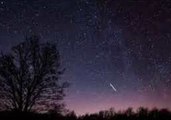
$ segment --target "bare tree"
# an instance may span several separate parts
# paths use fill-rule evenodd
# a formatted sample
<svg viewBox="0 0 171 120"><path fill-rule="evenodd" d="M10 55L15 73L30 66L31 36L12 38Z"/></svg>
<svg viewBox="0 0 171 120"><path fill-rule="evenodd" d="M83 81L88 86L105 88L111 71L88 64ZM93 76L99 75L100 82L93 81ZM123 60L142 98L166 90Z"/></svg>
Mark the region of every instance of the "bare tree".
<svg viewBox="0 0 171 120"><path fill-rule="evenodd" d="M42 44L39 41L39 37L35 36L31 36L23 42L12 48L11 53L7 54L1 53L0 58L0 101L2 109L8 109L20 111L24 111L26 112L36 108L46 108L58 106L59 100L62 100L64 96L64 88L67 87L66 83L64 82L61 83L59 80L60 74L64 73L60 69L60 57L59 53L55 44L48 43Z"/></svg>

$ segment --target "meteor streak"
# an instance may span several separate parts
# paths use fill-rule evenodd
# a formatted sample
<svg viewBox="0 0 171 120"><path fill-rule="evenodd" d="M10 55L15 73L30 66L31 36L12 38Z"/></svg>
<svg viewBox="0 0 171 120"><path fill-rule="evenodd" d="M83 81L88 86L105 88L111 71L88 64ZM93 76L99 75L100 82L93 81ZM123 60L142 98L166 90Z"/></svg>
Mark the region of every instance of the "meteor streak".
<svg viewBox="0 0 171 120"><path fill-rule="evenodd" d="M115 92L117 91L115 87L110 83L110 85Z"/></svg>

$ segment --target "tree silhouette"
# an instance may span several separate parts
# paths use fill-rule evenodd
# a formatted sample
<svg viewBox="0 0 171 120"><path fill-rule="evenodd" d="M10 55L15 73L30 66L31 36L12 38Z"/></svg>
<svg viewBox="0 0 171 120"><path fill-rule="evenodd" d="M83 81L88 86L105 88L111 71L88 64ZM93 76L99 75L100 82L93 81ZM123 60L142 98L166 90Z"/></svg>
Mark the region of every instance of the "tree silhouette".
<svg viewBox="0 0 171 120"><path fill-rule="evenodd" d="M19 111L23 111L27 112L33 109L39 109L44 110L45 109L59 106L59 100L62 100L64 96L64 89L68 85L64 82L61 83L59 80L60 75L63 73L63 70L60 70L60 57L59 53L55 44L47 43L43 44L39 42L39 36L34 35L29 37L23 42L13 47L11 53L5 54L1 52L0 59L0 98L1 108L9 110L9 109Z"/></svg>

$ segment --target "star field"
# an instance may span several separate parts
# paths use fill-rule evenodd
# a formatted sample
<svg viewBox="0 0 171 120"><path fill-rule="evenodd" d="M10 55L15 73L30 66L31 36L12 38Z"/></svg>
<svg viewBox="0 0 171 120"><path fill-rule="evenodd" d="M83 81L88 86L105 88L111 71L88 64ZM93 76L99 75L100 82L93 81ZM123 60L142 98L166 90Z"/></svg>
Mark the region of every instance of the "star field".
<svg viewBox="0 0 171 120"><path fill-rule="evenodd" d="M65 101L67 108L73 110L78 114L83 114L87 112L95 112L113 107L117 110L124 109L128 107L136 108L140 106L150 107L164 107L171 108L170 99L171 101L171 51L171 3L169 0L151 1L144 0L138 1L106 0L38 0L15 0L11 1L7 0L0 0L0 49L8 52L11 46L16 44L22 41L26 35L36 33L40 35L43 42L46 41L51 41L58 44L62 59L62 66L67 69L61 79L68 81L72 84L67 91L67 95ZM117 90L115 93L110 86L110 82Z"/></svg>

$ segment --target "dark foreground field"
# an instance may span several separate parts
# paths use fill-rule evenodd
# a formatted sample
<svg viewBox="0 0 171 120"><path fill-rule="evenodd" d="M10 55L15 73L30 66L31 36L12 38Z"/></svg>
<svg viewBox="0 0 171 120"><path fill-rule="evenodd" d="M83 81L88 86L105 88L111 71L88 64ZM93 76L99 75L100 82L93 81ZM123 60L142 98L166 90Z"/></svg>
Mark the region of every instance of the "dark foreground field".
<svg viewBox="0 0 171 120"><path fill-rule="evenodd" d="M124 111L120 112L114 112L113 110L103 111L100 112L95 114L87 114L79 117L74 114L74 112L71 112L64 115L61 115L54 112L45 113L43 114L37 113L33 113L15 112L10 112L6 111L0 112L0 120L171 120L171 113L169 110L165 109L159 109L161 110L155 109L150 110L143 108L141 108L136 111L138 112L133 112L132 109L128 109Z"/></svg>

